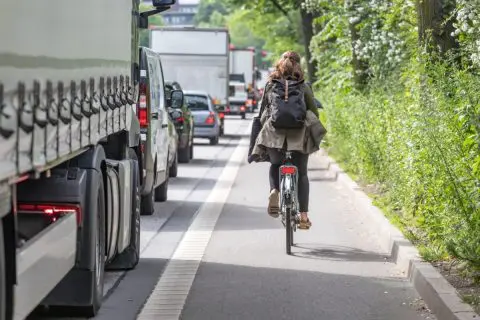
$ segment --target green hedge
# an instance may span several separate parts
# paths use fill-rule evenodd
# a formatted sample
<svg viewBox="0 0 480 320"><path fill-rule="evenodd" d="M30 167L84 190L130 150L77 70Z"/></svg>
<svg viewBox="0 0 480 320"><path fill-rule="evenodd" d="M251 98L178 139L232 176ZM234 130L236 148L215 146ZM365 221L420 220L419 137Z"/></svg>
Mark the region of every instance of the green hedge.
<svg viewBox="0 0 480 320"><path fill-rule="evenodd" d="M382 187L381 204L402 229L420 248L425 257L432 260L453 257L467 261L476 268L480 268L480 104L480 80L478 76L443 66L430 66L423 70L414 67L402 76L396 75L380 82L372 81L368 90L361 93L350 88L324 87L319 94L325 102L328 132L327 145L334 157L342 163L347 170L355 174L365 183L374 183ZM427 75L421 80L419 74Z"/></svg>

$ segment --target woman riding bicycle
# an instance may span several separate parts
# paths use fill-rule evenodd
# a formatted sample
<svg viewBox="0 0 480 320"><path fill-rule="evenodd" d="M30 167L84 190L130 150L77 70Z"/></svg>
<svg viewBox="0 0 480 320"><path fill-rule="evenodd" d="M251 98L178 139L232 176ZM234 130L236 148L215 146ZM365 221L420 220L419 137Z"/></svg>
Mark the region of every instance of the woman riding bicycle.
<svg viewBox="0 0 480 320"><path fill-rule="evenodd" d="M269 174L270 186L270 192L268 206L268 214L275 218L279 216L279 186L280 182L279 169L285 158L285 151L292 151L292 162L298 169L298 196L300 216L299 229L309 229L312 225L308 216L309 194L309 182L307 171L309 154L318 150L321 139L325 132L318 118L319 114L314 99L313 92L309 85L304 82L304 76L300 62L300 57L296 52L289 51L284 53L275 65L275 69L269 78L264 90L260 112L261 129L256 138L252 153L249 157L249 161L267 161L271 163ZM275 124L279 122L282 116L279 110L285 110L286 105L292 114L304 114L303 118L290 126L286 123L283 127Z"/></svg>

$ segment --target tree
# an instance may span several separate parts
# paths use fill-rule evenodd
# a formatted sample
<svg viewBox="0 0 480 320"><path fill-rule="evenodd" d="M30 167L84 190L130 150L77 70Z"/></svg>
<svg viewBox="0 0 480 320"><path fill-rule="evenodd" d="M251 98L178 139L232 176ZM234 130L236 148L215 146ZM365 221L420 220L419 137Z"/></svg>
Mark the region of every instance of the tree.
<svg viewBox="0 0 480 320"><path fill-rule="evenodd" d="M454 0L417 0L419 40L422 44L428 45L430 50L433 48L443 55L452 49L458 49L458 43L453 35L455 30L452 19L444 19L447 17L451 17L456 8L456 4Z"/></svg>
<svg viewBox="0 0 480 320"><path fill-rule="evenodd" d="M199 6L197 13L195 17L195 25L200 26L202 25L219 24L220 22L219 16L224 17L230 13L229 9L224 3L224 1L218 0L201 0Z"/></svg>
<svg viewBox="0 0 480 320"><path fill-rule="evenodd" d="M316 79L317 62L312 59L310 48L310 43L314 34L313 23L316 16L314 12L307 11L303 5L303 0L225 0L231 5L251 10L261 15L273 15L280 16L287 20L289 29L284 29L283 32L288 32L292 30L300 30L300 42L303 46L303 52L306 58L307 64L308 76L313 83ZM274 35L266 34L270 36Z"/></svg>

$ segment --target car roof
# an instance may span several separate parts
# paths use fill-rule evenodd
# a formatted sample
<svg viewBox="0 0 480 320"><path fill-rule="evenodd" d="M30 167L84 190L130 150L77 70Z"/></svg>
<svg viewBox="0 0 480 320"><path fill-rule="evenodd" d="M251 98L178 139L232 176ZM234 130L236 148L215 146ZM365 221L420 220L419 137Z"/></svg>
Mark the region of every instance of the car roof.
<svg viewBox="0 0 480 320"><path fill-rule="evenodd" d="M209 95L208 93L204 91L194 90L184 90L184 95L200 95L208 97Z"/></svg>

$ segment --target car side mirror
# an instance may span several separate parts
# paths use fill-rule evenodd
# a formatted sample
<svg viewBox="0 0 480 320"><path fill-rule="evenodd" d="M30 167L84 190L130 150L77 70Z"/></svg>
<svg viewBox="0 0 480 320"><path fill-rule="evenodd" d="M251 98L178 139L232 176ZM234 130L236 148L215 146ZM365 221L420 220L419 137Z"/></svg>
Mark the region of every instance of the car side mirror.
<svg viewBox="0 0 480 320"><path fill-rule="evenodd" d="M171 93L171 100L170 98L171 103L170 103L173 108L181 108L184 102L184 96L183 91L179 90L173 90Z"/></svg>

